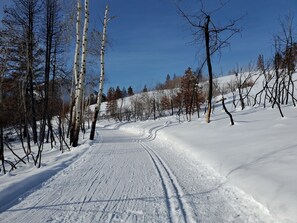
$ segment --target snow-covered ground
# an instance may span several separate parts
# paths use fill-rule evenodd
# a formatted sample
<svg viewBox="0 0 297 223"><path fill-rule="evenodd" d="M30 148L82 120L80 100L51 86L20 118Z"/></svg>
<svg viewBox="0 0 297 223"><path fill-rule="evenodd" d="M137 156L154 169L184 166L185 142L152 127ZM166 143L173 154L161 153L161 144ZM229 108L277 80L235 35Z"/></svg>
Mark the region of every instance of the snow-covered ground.
<svg viewBox="0 0 297 223"><path fill-rule="evenodd" d="M297 144L296 140L297 110L291 105L282 107L285 118L281 118L277 109L259 107L255 108L248 107L243 110L232 111L235 122L235 126L230 126L228 117L219 106L215 109L210 124L206 124L204 118L193 118L191 122L180 121L175 116L142 122L116 123L105 121L98 123L96 140L92 142L85 140L81 146L63 154L58 151L48 151L44 156L44 165L39 169L28 165L4 176L0 176L0 222L190 222L277 222L290 223L297 222Z"/></svg>
<svg viewBox="0 0 297 223"><path fill-rule="evenodd" d="M181 154L192 160L198 160L210 167L224 178L224 182L231 184L242 190L264 206L270 213L274 217L275 221L288 222L297 222L297 176L296 172L297 168L297 147L296 138L297 114L296 108L288 106L284 108L285 118L281 118L277 109L265 108L248 108L243 111L237 111L233 114L235 121L235 125L230 127L228 115L218 110L214 116L210 124L206 124L203 118L190 122L184 122L180 124L175 120L171 118L162 119L158 121L152 121L131 123L121 127L132 132L145 132L148 134L153 131L157 130L156 137L164 143L168 142L168 148L178 154Z"/></svg>
<svg viewBox="0 0 297 223"><path fill-rule="evenodd" d="M147 134L136 134L119 129L115 126L110 126L98 130L100 134L100 140L90 146L79 158L49 179L33 189L28 193L19 196L11 204L4 208L0 216L0 222L274 222L267 209L242 191L228 183L219 175L198 160L190 159L179 152L174 152L167 142L155 138L155 133L162 126L157 126ZM11 199L15 198L11 194Z"/></svg>

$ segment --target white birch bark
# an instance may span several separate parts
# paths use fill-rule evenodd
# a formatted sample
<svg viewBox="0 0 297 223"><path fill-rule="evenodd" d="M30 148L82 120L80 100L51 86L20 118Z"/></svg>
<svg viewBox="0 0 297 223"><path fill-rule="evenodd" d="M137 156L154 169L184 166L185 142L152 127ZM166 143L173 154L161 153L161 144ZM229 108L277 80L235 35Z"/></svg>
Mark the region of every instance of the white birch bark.
<svg viewBox="0 0 297 223"><path fill-rule="evenodd" d="M81 41L81 3L80 1L82 0L77 0L77 12L76 29L76 43L74 59L74 68L73 66L74 74L74 78L75 82L74 83L76 87L79 79L79 75L80 65L79 61Z"/></svg>
<svg viewBox="0 0 297 223"><path fill-rule="evenodd" d="M80 68L80 64L79 60L81 45L81 0L77 0L77 11L76 30L76 42L74 58L73 72L74 78L73 77L74 83L74 88L75 86L74 92L74 96L72 91L71 93L72 101L74 102L72 111L72 115L71 124L73 129L75 128L76 112L75 102L77 98L77 92L79 76Z"/></svg>
<svg viewBox="0 0 297 223"><path fill-rule="evenodd" d="M89 19L89 0L85 0L85 14L83 31L82 42L82 48L81 63L81 67L78 81L76 91L75 112L76 110L75 119L75 129L74 133L73 146L77 146L78 142L78 138L82 117L81 118L82 112L82 104L84 87L85 83L86 65L87 44L87 38Z"/></svg>
<svg viewBox="0 0 297 223"><path fill-rule="evenodd" d="M78 86L79 74L80 68L80 64L79 60L81 44L81 24L80 26L81 20L81 0L77 0L77 7L76 26L76 40L74 56L73 67L74 84L75 90L74 89L75 95L74 93L73 100L75 101L77 96L76 91L76 90ZM72 115L72 123L75 123L75 103L74 105ZM72 93L70 94L72 95Z"/></svg>
<svg viewBox="0 0 297 223"><path fill-rule="evenodd" d="M101 44L100 58L101 68L101 72L99 86L99 90L96 104L94 113L93 114L92 123L92 127L90 137L91 140L95 139L94 138L94 136L97 118L100 110L102 98L104 85L105 72L104 65L105 46L106 41L106 37L108 18L108 13L109 9L108 5L106 5L103 28Z"/></svg>
<svg viewBox="0 0 297 223"><path fill-rule="evenodd" d="M100 111L101 102L102 98L104 85L105 71L104 63L105 47L106 39L107 21L108 11L109 9L107 4L106 6L104 19L104 23L102 36L101 49L100 57L101 65L101 71L99 87L99 94L98 94L96 106L95 111Z"/></svg>

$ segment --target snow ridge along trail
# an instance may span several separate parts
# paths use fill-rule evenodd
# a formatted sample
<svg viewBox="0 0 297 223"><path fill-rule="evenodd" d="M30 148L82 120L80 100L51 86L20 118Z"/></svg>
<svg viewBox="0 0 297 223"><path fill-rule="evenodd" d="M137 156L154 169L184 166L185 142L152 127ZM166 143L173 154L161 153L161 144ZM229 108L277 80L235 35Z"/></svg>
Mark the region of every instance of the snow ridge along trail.
<svg viewBox="0 0 297 223"><path fill-rule="evenodd" d="M99 128L101 142L94 142L80 158L35 189L25 196L18 198L18 203L1 213L0 214L0 223L27 222L37 223L42 222L62 223L93 222L158 222L163 223L188 222L207 222L273 222L269 214L263 207L242 192L230 186L219 177L215 175L199 162L195 162L157 139L156 132L160 130L161 126L152 128L148 137L141 135L127 132L117 128Z"/></svg>

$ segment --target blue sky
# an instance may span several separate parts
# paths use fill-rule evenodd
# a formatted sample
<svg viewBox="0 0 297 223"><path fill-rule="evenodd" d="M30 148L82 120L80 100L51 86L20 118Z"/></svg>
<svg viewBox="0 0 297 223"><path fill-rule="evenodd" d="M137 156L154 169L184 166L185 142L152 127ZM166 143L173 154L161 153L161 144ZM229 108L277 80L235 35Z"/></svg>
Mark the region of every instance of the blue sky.
<svg viewBox="0 0 297 223"><path fill-rule="evenodd" d="M141 90L146 83L149 86L153 86L158 82L164 81L167 74L173 75L174 74L181 75L187 67L197 68L199 58L201 61L201 53L199 53L199 46L191 43L193 39L189 26L184 19L179 16L175 5L172 0L128 0L124 1L114 0L109 0L111 14L118 17L111 21L108 28L108 33L112 46L108 48L107 53L106 62L107 84L113 86L127 86L132 85L137 90ZM221 58L214 59L214 69L217 75L226 74L230 70L237 66L246 66L251 62L255 62L260 53L267 57L271 56L272 50L273 35L280 31L279 18L297 9L297 0L232 0L228 5L219 12L216 18L220 24L226 24L229 19L233 19L247 13L247 14L239 24L243 30L240 34L231 39L231 47L224 49ZM199 10L200 4L195 0L184 0L182 6L185 11L194 13ZM91 1L93 13L102 17L104 5L106 1ZM218 0L207 0L205 5L206 9L212 10L218 7Z"/></svg>
<svg viewBox="0 0 297 223"><path fill-rule="evenodd" d="M145 84L149 87L153 87L156 83L164 81L167 74L174 75L182 75L188 66L196 69L201 59L201 48L196 44L191 44L193 38L190 27L178 13L173 0L90 0L91 7L91 25L101 31L100 17L103 21L105 3L109 3L111 16L117 17L108 24L108 37L111 44L107 47L106 60L106 72L107 80L105 90L110 86L127 87L131 85L135 90L141 90ZM240 34L231 39L231 47L224 49L221 58L214 58L214 70L217 75L225 74L237 66L246 66L251 62L255 62L259 54L264 54L264 57L269 57L272 53L273 35L280 31L279 18L297 10L297 0L230 0L232 1L215 16L216 21L223 24L246 13L248 13L239 24L243 30ZM182 0L182 8L187 12L195 13L201 8L198 0ZM206 0L205 5L206 9L212 10L218 7L218 0ZM11 0L0 0L0 5L7 2Z"/></svg>

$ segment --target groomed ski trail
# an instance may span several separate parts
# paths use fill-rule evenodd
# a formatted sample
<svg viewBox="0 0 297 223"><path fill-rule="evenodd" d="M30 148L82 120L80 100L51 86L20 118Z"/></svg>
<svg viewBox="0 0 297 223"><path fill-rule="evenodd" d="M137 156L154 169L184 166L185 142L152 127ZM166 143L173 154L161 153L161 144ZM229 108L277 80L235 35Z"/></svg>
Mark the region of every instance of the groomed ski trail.
<svg viewBox="0 0 297 223"><path fill-rule="evenodd" d="M169 222L174 222L196 222L195 221L192 215L192 211L187 202L183 197L183 193L181 187L180 187L176 178L164 161L154 152L152 148L147 145L147 143L140 143L140 144L148 154L155 166L161 181L168 211Z"/></svg>
<svg viewBox="0 0 297 223"><path fill-rule="evenodd" d="M101 141L91 145L89 149L77 160L69 166L45 182L37 188L18 198L14 205L0 214L0 223L27 222L67 222L71 223L82 222L173 222L190 222L273 222L265 208L239 190L230 186L219 177L214 175L205 166L191 160L182 154L172 149L161 141L156 140L156 132L164 127L153 127L148 136L132 134L115 128L99 128Z"/></svg>

